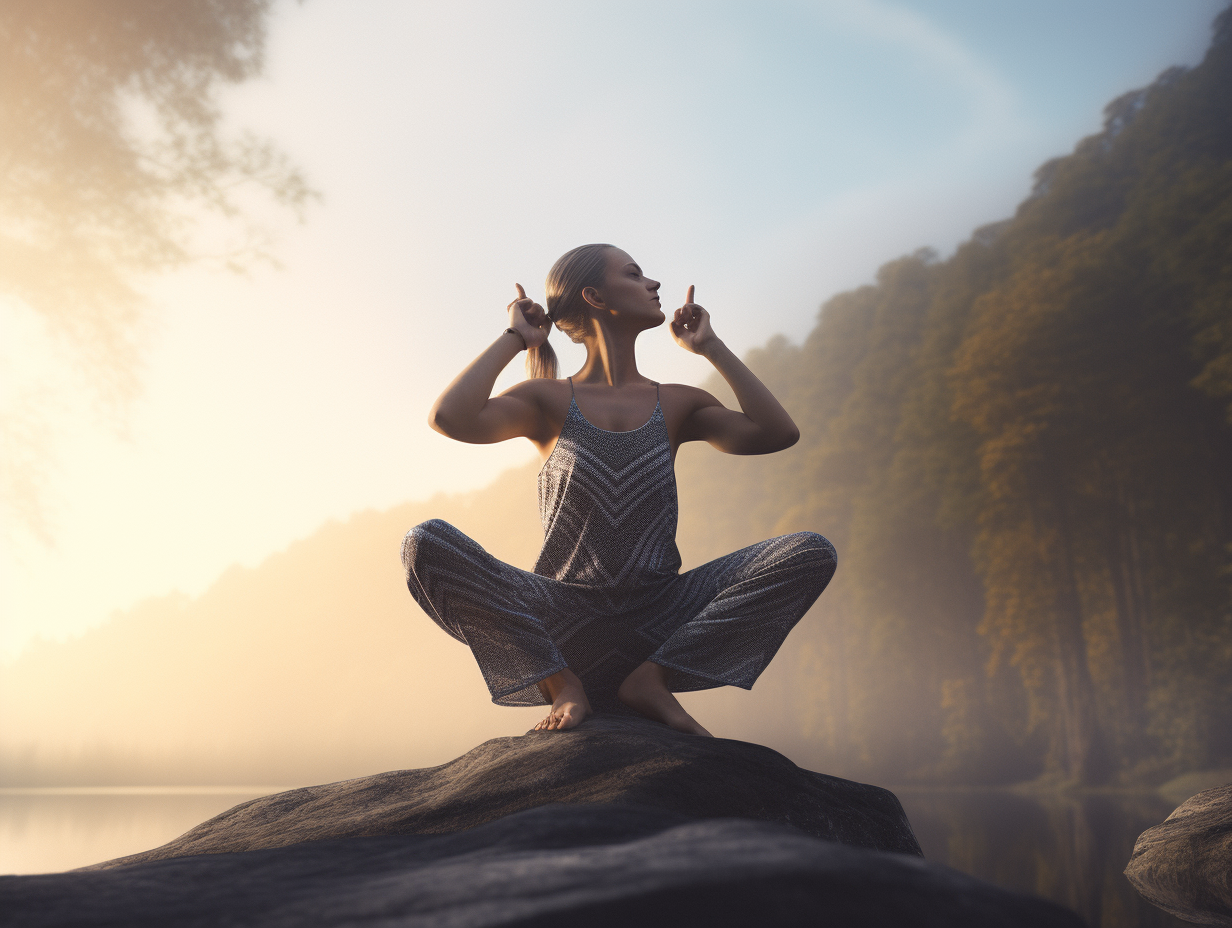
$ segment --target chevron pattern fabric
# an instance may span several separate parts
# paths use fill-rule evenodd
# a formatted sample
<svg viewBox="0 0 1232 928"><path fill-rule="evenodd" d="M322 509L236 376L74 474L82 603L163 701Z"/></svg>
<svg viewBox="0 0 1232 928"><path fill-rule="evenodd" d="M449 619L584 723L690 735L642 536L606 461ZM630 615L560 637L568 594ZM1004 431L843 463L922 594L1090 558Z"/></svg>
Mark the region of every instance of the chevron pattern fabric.
<svg viewBox="0 0 1232 928"><path fill-rule="evenodd" d="M471 647L495 703L506 705L544 704L537 682L568 666L580 677L596 711L628 712L615 697L618 686L632 670L648 659L669 669L669 686L677 692L729 685L750 689L791 630L827 585L836 567L835 549L824 537L808 531L757 543L684 573L675 540L678 504L667 426L659 405L643 427L621 433L591 426L573 400L559 438L539 477L539 504L546 538L533 572L522 571L495 558L446 521L431 520L414 527L403 540L402 557L410 592L428 615L449 634Z"/></svg>

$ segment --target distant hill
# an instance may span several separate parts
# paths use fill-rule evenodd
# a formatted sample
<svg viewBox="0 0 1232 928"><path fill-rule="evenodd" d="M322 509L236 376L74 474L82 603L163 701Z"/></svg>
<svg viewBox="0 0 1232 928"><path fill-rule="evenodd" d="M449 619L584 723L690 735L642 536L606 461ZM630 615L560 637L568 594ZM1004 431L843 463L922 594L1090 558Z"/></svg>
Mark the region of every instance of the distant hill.
<svg viewBox="0 0 1232 928"><path fill-rule="evenodd" d="M421 520L439 515L474 533L498 556L526 566L540 543L533 485L534 469L511 470L483 491L356 515L344 523L331 523L255 568L227 570L200 598L173 596L148 601L69 642L37 645L0 677L0 775L5 783L297 783L444 762L490 735L524 732L536 719L530 710L499 710L487 701L481 678L466 650L443 633L416 607L403 582L398 550L405 531Z"/></svg>

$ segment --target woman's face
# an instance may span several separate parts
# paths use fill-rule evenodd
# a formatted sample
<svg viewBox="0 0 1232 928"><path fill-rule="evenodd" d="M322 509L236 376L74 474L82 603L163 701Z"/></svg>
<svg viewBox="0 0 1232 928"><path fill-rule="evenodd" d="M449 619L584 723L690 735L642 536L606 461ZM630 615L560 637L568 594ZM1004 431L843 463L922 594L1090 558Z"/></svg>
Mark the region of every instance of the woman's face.
<svg viewBox="0 0 1232 928"><path fill-rule="evenodd" d="M604 281L599 293L604 309L616 315L649 323L645 327L659 326L665 319L658 293L661 283L645 276L640 267L625 251L614 248L608 252Z"/></svg>

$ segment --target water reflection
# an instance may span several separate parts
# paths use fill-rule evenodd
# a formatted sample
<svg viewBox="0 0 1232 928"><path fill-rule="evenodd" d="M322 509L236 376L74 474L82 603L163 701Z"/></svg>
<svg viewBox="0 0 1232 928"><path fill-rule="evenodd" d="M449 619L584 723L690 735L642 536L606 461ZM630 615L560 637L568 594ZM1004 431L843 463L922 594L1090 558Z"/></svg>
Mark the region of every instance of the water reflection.
<svg viewBox="0 0 1232 928"><path fill-rule="evenodd" d="M1154 794L1105 794L1081 796L1038 796L991 790L968 791L896 788L927 858L1005 887L1054 899L1081 913L1094 928L1182 928L1187 925L1142 901L1122 874L1138 834L1167 817L1175 805ZM52 872L82 866L159 846L201 822L241 802L276 791L274 787L237 787L220 789L0 790L0 873Z"/></svg>
<svg viewBox="0 0 1232 928"><path fill-rule="evenodd" d="M902 802L927 858L1005 887L1053 899L1082 914L1093 928L1182 928L1189 924L1166 914L1141 898L1122 874L1139 833L1165 819L1175 805L1155 794L1029 795L993 790L963 791L901 788L894 790Z"/></svg>
<svg viewBox="0 0 1232 928"><path fill-rule="evenodd" d="M148 788L0 790L0 873L15 874L54 872L88 865L159 846L176 837L197 824L241 802L277 791L275 787L231 787L227 788Z"/></svg>

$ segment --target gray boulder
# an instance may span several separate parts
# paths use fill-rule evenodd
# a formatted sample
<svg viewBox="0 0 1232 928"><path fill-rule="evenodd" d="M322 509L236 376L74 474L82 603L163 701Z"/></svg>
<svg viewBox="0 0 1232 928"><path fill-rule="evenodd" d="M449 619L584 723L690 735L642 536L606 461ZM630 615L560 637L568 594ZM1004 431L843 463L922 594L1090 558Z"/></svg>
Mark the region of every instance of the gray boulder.
<svg viewBox="0 0 1232 928"><path fill-rule="evenodd" d="M811 836L865 848L918 855L922 853L898 799L888 790L803 770L773 749L745 742L689 736L641 718L597 715L569 732L530 732L523 736L494 739L439 767L399 771L289 791L242 803L159 848L96 866L103 868L174 857L281 847L308 841L372 836L449 834L473 828L523 810L549 804L597 804L653 808L698 819L739 818L790 825Z"/></svg>
<svg viewBox="0 0 1232 928"><path fill-rule="evenodd" d="M1174 916L1197 924L1232 926L1232 787L1231 783L1195 795L1183 803L1162 823L1143 832L1135 844L1125 875L1144 898Z"/></svg>
<svg viewBox="0 0 1232 928"><path fill-rule="evenodd" d="M69 873L0 878L0 912L29 928L117 925L408 926L534 926L559 920L588 925L785 925L1079 928L1083 920L1053 903L1016 894L924 861L900 804L889 791L802 770L771 749L741 742L685 736L640 718L596 717L574 731L496 739L441 767L392 773L278 794L242 804L152 851Z"/></svg>

